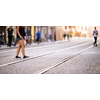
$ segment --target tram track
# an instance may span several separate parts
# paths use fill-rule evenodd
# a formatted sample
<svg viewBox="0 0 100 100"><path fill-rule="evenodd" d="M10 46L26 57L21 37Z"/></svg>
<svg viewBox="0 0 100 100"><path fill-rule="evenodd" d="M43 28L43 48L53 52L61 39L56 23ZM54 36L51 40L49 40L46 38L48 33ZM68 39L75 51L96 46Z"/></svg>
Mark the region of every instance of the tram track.
<svg viewBox="0 0 100 100"><path fill-rule="evenodd" d="M52 54L58 52L70 49L74 48L85 45L90 43L92 42L89 42L75 46L63 49L57 50L50 52L38 55L39 56L34 56L29 58L16 61L8 63L7 63L0 65L0 67L6 66L18 63L32 59L38 58L44 56Z"/></svg>
<svg viewBox="0 0 100 100"><path fill-rule="evenodd" d="M51 66L38 71L32 74L44 74L48 71L58 66L71 59L76 56L77 56L82 53L91 48L95 46L92 46L94 45L90 46L78 52L77 53L70 56L56 63ZM100 42L96 43L99 44Z"/></svg>

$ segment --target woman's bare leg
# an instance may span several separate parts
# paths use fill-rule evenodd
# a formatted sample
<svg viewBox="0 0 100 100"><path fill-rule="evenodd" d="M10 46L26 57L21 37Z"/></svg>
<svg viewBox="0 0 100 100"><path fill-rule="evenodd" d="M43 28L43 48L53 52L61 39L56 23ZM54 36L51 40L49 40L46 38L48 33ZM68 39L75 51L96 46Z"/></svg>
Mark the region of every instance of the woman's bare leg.
<svg viewBox="0 0 100 100"><path fill-rule="evenodd" d="M23 57L25 56L25 48L24 41L22 40L20 40L21 44Z"/></svg>
<svg viewBox="0 0 100 100"><path fill-rule="evenodd" d="M18 43L18 48L16 54L16 56L18 56L20 51L21 45L20 40Z"/></svg>

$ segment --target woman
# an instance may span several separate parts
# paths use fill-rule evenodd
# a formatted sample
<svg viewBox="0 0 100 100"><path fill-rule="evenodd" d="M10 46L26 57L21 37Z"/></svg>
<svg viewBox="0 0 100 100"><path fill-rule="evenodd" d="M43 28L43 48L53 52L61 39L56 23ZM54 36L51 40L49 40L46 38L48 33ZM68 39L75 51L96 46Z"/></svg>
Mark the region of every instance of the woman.
<svg viewBox="0 0 100 100"><path fill-rule="evenodd" d="M18 27L20 26L17 26L17 37L18 43L18 47L16 55L15 59L16 58L22 58L18 56L21 48L22 48L22 50L23 58L27 58L29 57L25 55L25 52L24 47L25 49L24 40L25 32L23 27L22 26Z"/></svg>

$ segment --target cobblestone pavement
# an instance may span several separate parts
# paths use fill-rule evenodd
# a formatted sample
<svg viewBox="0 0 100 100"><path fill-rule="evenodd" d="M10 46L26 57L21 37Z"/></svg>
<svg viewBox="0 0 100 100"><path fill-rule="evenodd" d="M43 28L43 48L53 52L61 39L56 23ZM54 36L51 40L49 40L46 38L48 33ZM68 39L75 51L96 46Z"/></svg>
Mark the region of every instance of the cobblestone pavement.
<svg viewBox="0 0 100 100"><path fill-rule="evenodd" d="M84 45L83 46L72 49L62 51L54 53L49 55L43 56L33 59L32 59L25 61L10 65L6 66L0 67L0 73L3 74L33 74L38 71L39 71L44 68L51 66L56 63L69 56L76 53L81 50L85 49L85 48L90 46L93 44L91 43ZM83 67L78 67L79 65L78 66L74 63L75 61L78 65L79 62L82 62L82 65L80 64L82 66L83 66L84 62L85 64L92 61L90 60L91 61L85 60L83 60L81 61L82 58L86 59L86 58L90 56L92 58L91 54L87 53L87 55L90 55L88 56L86 56L85 52L81 54L77 56L72 59L71 59L63 64L60 65L54 68L47 72L46 73L46 74L51 73L59 74L59 73L78 73L78 71L79 69L81 74L82 72L85 73L84 71L81 71L85 68ZM34 56L49 52L51 52L55 50L59 50L65 48L66 48L77 45L87 42L88 41L81 41L77 42L70 42L59 45L60 46L55 45L55 47L53 46L48 47L50 48L44 47L38 48L38 51L37 48L33 48L33 47L29 50L25 49L27 50L26 53L30 56ZM17 59L13 58L15 54L15 51L12 51L11 54L11 56L9 52L5 54L0 54L0 64L2 64L13 61L17 61L15 60ZM100 49L98 44L98 47L95 47L94 54L96 53L96 49ZM80 61L78 61L77 59L80 55L84 55L79 58ZM93 67L86 67L88 71ZM67 63L71 61L72 60L71 64L69 64ZM65 65L68 65L66 68ZM66 69L69 68L69 71ZM75 70L74 72L72 70L74 70ZM90 49L91 50L94 48ZM99 50L98 53L99 55ZM68 67L71 66L73 67ZM73 60L74 58L75 60ZM86 64L85 66L87 66ZM71 68L73 69L71 70ZM96 60L96 57L95 58ZM95 66L95 63L94 64Z"/></svg>
<svg viewBox="0 0 100 100"><path fill-rule="evenodd" d="M99 43L98 47L94 47L90 49L88 49L88 50L73 58L58 66L46 72L45 74L100 74L100 45Z"/></svg>

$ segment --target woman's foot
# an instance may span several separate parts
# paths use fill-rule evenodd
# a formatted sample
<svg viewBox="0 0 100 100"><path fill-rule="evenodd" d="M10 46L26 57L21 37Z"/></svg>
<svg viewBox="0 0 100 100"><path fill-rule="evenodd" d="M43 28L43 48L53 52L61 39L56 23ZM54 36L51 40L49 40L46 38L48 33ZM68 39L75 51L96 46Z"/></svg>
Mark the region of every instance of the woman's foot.
<svg viewBox="0 0 100 100"><path fill-rule="evenodd" d="M28 58L30 56L26 56L26 55L22 58Z"/></svg>
<svg viewBox="0 0 100 100"><path fill-rule="evenodd" d="M18 56L17 56L14 58L22 58Z"/></svg>

